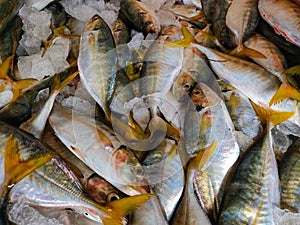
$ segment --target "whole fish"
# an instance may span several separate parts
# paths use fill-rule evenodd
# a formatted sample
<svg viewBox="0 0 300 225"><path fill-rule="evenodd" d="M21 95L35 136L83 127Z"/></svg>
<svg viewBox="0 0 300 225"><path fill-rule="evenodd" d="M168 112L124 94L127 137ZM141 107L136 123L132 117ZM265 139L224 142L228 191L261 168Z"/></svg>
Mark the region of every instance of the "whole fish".
<svg viewBox="0 0 300 225"><path fill-rule="evenodd" d="M17 0L11 1L5 0L1 0L0 3L0 33L2 33L10 22L15 16L18 12L20 8L21 8L25 1L23 0Z"/></svg>
<svg viewBox="0 0 300 225"><path fill-rule="evenodd" d="M271 25L276 33L281 35L288 41L296 46L300 47L300 7L292 1L288 0L269 0L271 1L265 0L258 0L258 7L260 14L265 21L270 25Z"/></svg>
<svg viewBox="0 0 300 225"><path fill-rule="evenodd" d="M264 137L259 140L251 149L237 167L222 205L221 211L218 224L274 224L273 209L274 206L279 206L280 202L280 198L279 181L277 165L272 145L272 141L271 128L292 116L295 112L283 112L265 109L255 106L255 110L262 120L267 123Z"/></svg>
<svg viewBox="0 0 300 225"><path fill-rule="evenodd" d="M262 128L261 123L252 106L248 98L236 89L219 79L218 83L221 88L225 103L233 123L235 128L234 132L237 140L238 146L239 144L241 155L240 153L240 158L243 158L244 155L257 140L260 136L262 132Z"/></svg>
<svg viewBox="0 0 300 225"><path fill-rule="evenodd" d="M72 152L94 171L113 185L128 195L132 195L146 192L147 191L143 186L139 186L145 184L143 175L139 169L142 167L132 153L123 148L119 149L122 145L109 127L88 117L77 115L75 112L56 106L52 112L49 119L50 124L58 137L65 145Z"/></svg>
<svg viewBox="0 0 300 225"><path fill-rule="evenodd" d="M191 95L192 101L198 106L202 104L201 108L203 108L199 113L203 114L201 118L199 130L197 144L198 142L198 149L209 146L215 140L219 140L214 150L214 153L211 157L209 162L199 169L194 181L194 189L198 196L200 196L203 205L212 221L216 223L224 190L223 186L227 181L226 177L232 166L238 158L240 153L240 150L235 137L234 130L235 129L225 104L219 96L207 86L202 83L196 85ZM185 134L185 141L190 143L196 137L190 137ZM189 114L187 114L186 123L186 130L189 126ZM187 150L189 153L188 145L186 145Z"/></svg>
<svg viewBox="0 0 300 225"><path fill-rule="evenodd" d="M295 90L288 92L280 91L284 88L279 89L280 85L280 81L276 77L266 70L260 66L256 64L238 58L230 55L219 52L209 48L199 45L192 44L205 54L210 59L209 62L212 68L217 75L222 79L239 90L252 101L256 104L265 106L280 102L282 102L276 105L282 111L292 111L294 106L285 103L289 100L285 98L300 99L299 92ZM286 99L286 102L281 100ZM277 92L281 94L278 96ZM275 93L277 94L275 99ZM253 85L248 85L251 83Z"/></svg>
<svg viewBox="0 0 300 225"><path fill-rule="evenodd" d="M280 163L279 170L280 181L281 187L281 202L280 204L281 208L288 209L293 212L300 213L300 178L299 180L300 161L299 140L292 145L286 154L288 154L284 158Z"/></svg>
<svg viewBox="0 0 300 225"><path fill-rule="evenodd" d="M141 78L148 77L152 76L152 79L148 79L147 81L141 89L149 90L150 93L157 91L164 93L167 93L170 89L174 81L178 75L182 67L183 61L183 55L184 49L180 47L168 47L169 42L174 41L181 38L181 32L180 27L172 25L168 26L163 28L160 35L155 42L151 45L146 54L144 60L144 64L141 73ZM162 82L162 80L166 80L168 82Z"/></svg>
<svg viewBox="0 0 300 225"><path fill-rule="evenodd" d="M263 57L262 54L254 50L244 47L243 43L248 36L254 31L258 23L259 15L257 7L258 3L258 0L243 0L237 1L233 0L231 5L230 5L226 15L226 24L229 29L235 34L237 47L230 53L240 55L247 55L259 57Z"/></svg>
<svg viewBox="0 0 300 225"><path fill-rule="evenodd" d="M36 139L28 133L25 132L17 128L2 122L0 122L0 190L0 209L1 211L0 224L6 224L7 220L6 209L7 199L9 192L10 188L18 182L37 168L45 163L50 160L53 156L52 152L43 145Z"/></svg>
<svg viewBox="0 0 300 225"><path fill-rule="evenodd" d="M75 212L97 222L101 222L105 225L112 224L123 224L124 216L138 208L147 202L152 196L148 194L135 196L109 202L105 205L101 205L94 201L85 194L82 187L75 174L70 170L66 164L57 157L56 157L22 180L14 186L10 194L10 202L13 203L21 196L25 199L28 204L33 206L63 209L69 208Z"/></svg>
<svg viewBox="0 0 300 225"><path fill-rule="evenodd" d="M120 11L119 11L121 18L130 23L131 26L138 31L143 32L144 36L145 35L149 33L159 33L161 28L160 23L154 11L150 10L147 6L140 1L134 0L121 0L120 5Z"/></svg>
<svg viewBox="0 0 300 225"><path fill-rule="evenodd" d="M178 145L170 140L166 139L163 143L155 149L150 151L146 156L142 164L149 181L149 182L153 187L153 191L157 196L165 212L168 222L170 220L183 191L184 183L184 173L181 160L177 151Z"/></svg>
<svg viewBox="0 0 300 225"><path fill-rule="evenodd" d="M116 48L113 36L109 27L99 15L94 15L89 21L84 31L81 36L78 60L78 66L80 73L81 82L90 94L101 107L104 111L108 120L110 119L110 112L109 105L112 101L113 95L118 85L123 81L120 73L117 73L118 66Z"/></svg>

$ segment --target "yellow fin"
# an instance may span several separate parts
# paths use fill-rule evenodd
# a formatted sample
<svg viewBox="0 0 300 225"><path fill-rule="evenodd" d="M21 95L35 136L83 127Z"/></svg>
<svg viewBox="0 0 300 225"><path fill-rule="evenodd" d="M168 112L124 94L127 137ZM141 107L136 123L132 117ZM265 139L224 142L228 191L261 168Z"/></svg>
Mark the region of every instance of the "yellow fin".
<svg viewBox="0 0 300 225"><path fill-rule="evenodd" d="M183 25L182 26L182 33L184 37L184 38L179 40L173 41L169 43L168 43L164 46L169 47L189 47L191 43L197 43L194 37L187 28Z"/></svg>
<svg viewBox="0 0 300 225"><path fill-rule="evenodd" d="M295 111L291 112L287 112L279 111L274 110L268 107L260 106L256 105L254 102L250 101L256 113L259 117L262 122L267 124L271 123L274 127L275 126L287 120L295 114Z"/></svg>
<svg viewBox="0 0 300 225"><path fill-rule="evenodd" d="M14 55L7 57L1 65L0 68L0 79L4 79L8 77L8 73L13 63L14 57Z"/></svg>
<svg viewBox="0 0 300 225"><path fill-rule="evenodd" d="M60 82L60 79L58 74L55 75L54 78L51 88L51 92L50 95L55 92L58 93L67 85L79 74L79 71L77 71L75 72L66 78L64 81Z"/></svg>
<svg viewBox="0 0 300 225"><path fill-rule="evenodd" d="M129 126L130 130L133 134L136 137L140 139L145 139L149 137L150 135L149 133L144 131L140 126L134 119L133 117L133 113L134 112L130 111L129 116ZM146 129L147 131L149 130L147 129Z"/></svg>
<svg viewBox="0 0 300 225"><path fill-rule="evenodd" d="M300 75L300 65L295 65L297 66L294 66L285 70L284 73L285 74L290 76L299 75Z"/></svg>
<svg viewBox="0 0 300 225"><path fill-rule="evenodd" d="M300 92L292 86L286 82L283 82L277 91L272 98L269 103L269 106L276 104L283 100L287 98L296 99L294 100L300 101Z"/></svg>
<svg viewBox="0 0 300 225"><path fill-rule="evenodd" d="M32 172L36 169L50 160L53 156L50 154L46 154L37 158L31 159L26 161L22 161L20 157L20 151L19 146L15 138L11 135L10 135L7 140L4 155L5 177L5 182L7 185L14 184L18 182L23 178Z"/></svg>
<svg viewBox="0 0 300 225"><path fill-rule="evenodd" d="M29 79L25 79L14 81L14 83L15 87L20 90L25 89L29 87L30 87L37 82L37 79L31 78L27 78Z"/></svg>
<svg viewBox="0 0 300 225"><path fill-rule="evenodd" d="M128 197L113 201L109 203L105 206L106 210L110 213L110 217L107 216L103 216L102 221L104 225L123 225L123 219L127 214L132 212L144 205L150 198L154 197L154 195L152 194L141 194L143 195L139 195Z"/></svg>
<svg viewBox="0 0 300 225"><path fill-rule="evenodd" d="M202 167L203 167L204 164L210 159L214 152L217 146L217 141L213 141L211 145L205 148L200 150L191 160L190 167L192 167L198 169Z"/></svg>
<svg viewBox="0 0 300 225"><path fill-rule="evenodd" d="M239 57L244 57L246 56L256 58L266 58L266 56L259 52L253 49L247 47L242 44L238 46L229 53L229 54Z"/></svg>

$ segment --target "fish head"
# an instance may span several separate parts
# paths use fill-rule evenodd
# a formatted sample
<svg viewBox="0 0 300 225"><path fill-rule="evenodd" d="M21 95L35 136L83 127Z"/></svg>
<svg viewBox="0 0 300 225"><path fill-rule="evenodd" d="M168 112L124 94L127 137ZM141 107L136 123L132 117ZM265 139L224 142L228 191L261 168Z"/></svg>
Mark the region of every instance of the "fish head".
<svg viewBox="0 0 300 225"><path fill-rule="evenodd" d="M172 88L173 93L177 99L182 99L183 95L188 94L188 95L192 92L193 88L196 83L195 79L194 78L191 74L187 72L184 72L180 74L175 81Z"/></svg>
<svg viewBox="0 0 300 225"><path fill-rule="evenodd" d="M142 25L143 29L144 30L148 33L159 33L160 29L161 29L160 24L155 15L148 11L143 11L143 10L139 12L138 15L142 21Z"/></svg>

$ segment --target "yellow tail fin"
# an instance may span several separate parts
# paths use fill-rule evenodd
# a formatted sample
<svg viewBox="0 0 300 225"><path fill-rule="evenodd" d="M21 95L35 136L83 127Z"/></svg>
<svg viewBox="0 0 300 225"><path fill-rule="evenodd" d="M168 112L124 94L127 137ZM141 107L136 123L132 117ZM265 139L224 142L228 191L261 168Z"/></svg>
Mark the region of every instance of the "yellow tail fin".
<svg viewBox="0 0 300 225"><path fill-rule="evenodd" d="M15 138L11 135L10 135L7 140L4 155L5 177L5 184L10 185L10 184L14 184L16 183L29 174L42 165L49 161L49 160L54 156L49 153L36 158L25 161L21 160L20 155L20 151L19 146Z"/></svg>
<svg viewBox="0 0 300 225"><path fill-rule="evenodd" d="M123 225L123 220L124 218L127 214L132 212L144 205L150 198L155 196L152 194L141 194L143 195L138 195L124 198L108 203L105 208L108 212L110 216L105 216L101 218L104 225Z"/></svg>
<svg viewBox="0 0 300 225"><path fill-rule="evenodd" d="M183 25L182 26L182 33L184 37L184 38L179 40L173 41L165 45L167 47L189 47L191 43L197 43L194 37L187 28Z"/></svg>
<svg viewBox="0 0 300 225"><path fill-rule="evenodd" d="M294 100L300 101L300 92L288 83L287 82L283 82L277 91L272 98L269 103L269 106L276 104L283 100L287 98L296 99Z"/></svg>
<svg viewBox="0 0 300 225"><path fill-rule="evenodd" d="M12 66L14 58L14 55L7 57L4 61L0 66L0 79L5 79L8 75L8 73L10 69Z"/></svg>
<svg viewBox="0 0 300 225"><path fill-rule="evenodd" d="M242 58L246 56L256 58L266 58L266 56L259 52L253 49L247 47L242 44L241 44L238 46L229 53L230 54L235 56L240 57Z"/></svg>
<svg viewBox="0 0 300 225"><path fill-rule="evenodd" d="M256 105L256 104L251 101L250 101L256 113L259 117L262 122L267 124L271 123L274 127L275 126L287 120L295 114L295 111L291 112L287 112L277 111L270 108L265 107Z"/></svg>
<svg viewBox="0 0 300 225"><path fill-rule="evenodd" d="M284 73L287 75L292 76L296 75L300 75L300 65L295 65L297 66L294 66L285 70Z"/></svg>

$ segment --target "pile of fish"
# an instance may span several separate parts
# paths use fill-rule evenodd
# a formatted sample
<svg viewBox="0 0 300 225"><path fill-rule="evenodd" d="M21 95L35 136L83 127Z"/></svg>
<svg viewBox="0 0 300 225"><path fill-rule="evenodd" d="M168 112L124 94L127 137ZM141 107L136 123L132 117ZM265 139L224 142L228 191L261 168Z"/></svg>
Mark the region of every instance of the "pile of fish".
<svg viewBox="0 0 300 225"><path fill-rule="evenodd" d="M300 91L300 4L299 0L118 0L13 0L0 0L0 224L102 224L106 225L135 224L225 225L230 224L300 224Z"/></svg>

